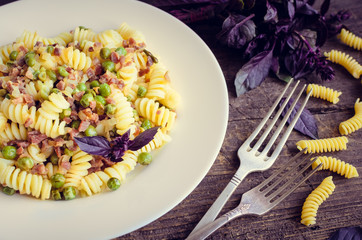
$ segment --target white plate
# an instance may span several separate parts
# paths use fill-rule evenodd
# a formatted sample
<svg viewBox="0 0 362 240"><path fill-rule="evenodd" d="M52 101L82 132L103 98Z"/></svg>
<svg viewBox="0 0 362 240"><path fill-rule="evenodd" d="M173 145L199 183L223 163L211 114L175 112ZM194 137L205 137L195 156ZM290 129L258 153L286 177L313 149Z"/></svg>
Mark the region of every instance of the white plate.
<svg viewBox="0 0 362 240"><path fill-rule="evenodd" d="M182 105L179 109L177 121L174 129L171 133L172 141L159 152L150 166L138 168L129 175L125 184L115 192L109 192L86 198L80 198L70 201L42 201L21 195L8 196L0 193L0 239L107 239L119 236L135 230L158 218L179 204L202 180L212 165L220 149L225 135L228 117L228 99L225 81L221 70L213 54L202 40L184 24L164 12L141 2L125 0L90 1L64 0L58 1L38 0L17 2L0 7L0 27L1 31L0 44L3 45L14 41L25 29L38 32L42 37L52 37L63 31L68 31L80 26L86 26L97 32L112 28L116 28L123 22L127 22L130 26L143 32L148 44L148 49L157 54L168 68L174 86L182 97Z"/></svg>

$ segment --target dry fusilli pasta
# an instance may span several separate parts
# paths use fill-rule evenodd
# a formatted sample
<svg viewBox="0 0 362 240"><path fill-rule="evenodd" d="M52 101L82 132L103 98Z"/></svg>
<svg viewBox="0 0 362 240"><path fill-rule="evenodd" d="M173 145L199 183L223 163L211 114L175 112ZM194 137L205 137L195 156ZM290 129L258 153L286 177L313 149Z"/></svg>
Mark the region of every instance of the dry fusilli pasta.
<svg viewBox="0 0 362 240"><path fill-rule="evenodd" d="M343 28L342 29L340 33L337 37L345 44L357 50L362 50L362 38L357 36L351 32Z"/></svg>
<svg viewBox="0 0 362 240"><path fill-rule="evenodd" d="M347 163L336 158L324 156L321 156L317 158L317 159L312 165L313 169L317 167L321 162L323 167L319 169L322 170L329 170L337 173L344 177L349 178L358 177L359 175L356 168L353 166Z"/></svg>
<svg viewBox="0 0 362 240"><path fill-rule="evenodd" d="M343 135L347 135L352 133L358 130L362 127L362 102L360 102L360 99L357 99L354 106L355 111L355 115L351 118L347 120L340 123L339 128L339 132Z"/></svg>
<svg viewBox="0 0 362 240"><path fill-rule="evenodd" d="M308 84L306 92L307 92L307 95L313 88L312 96L318 98L329 101L330 102L334 104L336 104L338 101L339 103L339 96L343 93L329 88L327 88L327 87L315 84Z"/></svg>
<svg viewBox="0 0 362 240"><path fill-rule="evenodd" d="M313 140L301 140L296 143L298 150L302 150L306 148L305 153L315 153L332 152L336 151L345 150L347 147L348 140L347 137L343 136L341 137L329 138Z"/></svg>
<svg viewBox="0 0 362 240"><path fill-rule="evenodd" d="M317 188L312 191L306 199L303 205L301 217L301 223L307 226L308 226L312 225L316 223L316 217L319 206L332 194L335 188L335 184L333 183L332 176L328 176L330 177L325 178L322 182Z"/></svg>
<svg viewBox="0 0 362 240"><path fill-rule="evenodd" d="M349 73L353 75L354 78L359 79L362 72L362 67L354 58L343 52L335 50L331 50L330 52L325 52L324 55L328 58L326 59L331 61L331 62L339 64L343 66Z"/></svg>

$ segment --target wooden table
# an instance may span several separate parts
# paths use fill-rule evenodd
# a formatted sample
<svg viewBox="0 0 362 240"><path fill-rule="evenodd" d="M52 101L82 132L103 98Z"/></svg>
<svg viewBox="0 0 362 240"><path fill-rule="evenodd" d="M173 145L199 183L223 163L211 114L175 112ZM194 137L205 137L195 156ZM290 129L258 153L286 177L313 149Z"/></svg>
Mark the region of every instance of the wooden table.
<svg viewBox="0 0 362 240"><path fill-rule="evenodd" d="M238 148L259 123L280 91L286 85L279 80L269 78L258 88L236 98L234 83L235 74L242 65L239 52L222 46L214 39L220 28L219 22L203 22L190 26L206 43L214 53L224 73L229 93L229 119L225 139L217 159L205 178L192 193L171 211L148 225L138 230L117 239L182 239L186 238L232 177L240 164L236 154ZM329 171L319 171L280 204L268 213L260 217L246 216L227 224L212 235L209 239L327 239L339 228L351 226L362 226L362 202L361 198L362 184L362 177L348 179ZM323 85L343 92L338 103L334 104L312 97L306 107L314 114L318 122L319 137L323 138L340 136L338 129L339 123L353 116L354 112L353 107L356 99L362 97L362 88L361 81L353 78L349 73L340 66L332 65L336 73L335 80L323 83ZM269 171L253 173L247 176L226 205L222 214L238 205L242 193L252 188L269 176L276 169L280 167L297 152L295 143L299 140L309 138L299 133L293 131L279 158ZM300 218L303 202L310 192L327 176L333 176L333 180L336 186L335 192L321 205L318 211L316 225L308 228L300 223ZM354 165L362 176L362 129L348 136L349 142L345 151L326 154L340 159ZM329 13L333 13L340 9L349 9L352 13L352 17L344 23L357 35L362 36L362 2L358 0L346 0L344 1L332 1ZM353 50L341 44L338 39L332 38L323 46L323 50L340 49L351 55L358 61L362 63L362 52Z"/></svg>

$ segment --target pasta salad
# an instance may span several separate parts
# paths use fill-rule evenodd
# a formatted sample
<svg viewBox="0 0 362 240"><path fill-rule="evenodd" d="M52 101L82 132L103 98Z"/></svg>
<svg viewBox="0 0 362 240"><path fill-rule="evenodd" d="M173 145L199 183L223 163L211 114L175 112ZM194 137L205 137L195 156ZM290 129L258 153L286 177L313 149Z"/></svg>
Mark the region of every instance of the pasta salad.
<svg viewBox="0 0 362 240"><path fill-rule="evenodd" d="M0 141L1 145L0 166L0 182L4 193L11 195L16 192L29 195L40 199L69 200L81 196L90 196L104 191L117 190L128 174L138 164L148 165L152 160L152 151L161 147L171 139L169 135L177 116L176 110L181 98L172 86L167 69L154 54L147 50L146 42L142 33L132 28L126 23L122 23L118 29L109 29L98 33L88 28L80 26L69 32L63 32L52 38L42 37L35 32L25 31L13 43L0 47Z"/></svg>

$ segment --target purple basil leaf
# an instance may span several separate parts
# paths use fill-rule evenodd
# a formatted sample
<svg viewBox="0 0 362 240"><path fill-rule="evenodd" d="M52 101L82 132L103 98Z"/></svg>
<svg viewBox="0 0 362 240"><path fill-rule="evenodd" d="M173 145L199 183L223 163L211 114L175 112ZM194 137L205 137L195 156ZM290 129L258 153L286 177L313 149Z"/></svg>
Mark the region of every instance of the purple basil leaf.
<svg viewBox="0 0 362 240"><path fill-rule="evenodd" d="M160 127L154 127L149 129L148 129L137 136L128 147L129 150L135 151L142 148L142 147L146 145L151 141L152 141L159 128Z"/></svg>
<svg viewBox="0 0 362 240"><path fill-rule="evenodd" d="M273 62L273 49L262 52L258 54L251 59L240 69L236 75L235 80L235 84L237 96L239 96L248 91L260 85L268 74L270 69Z"/></svg>
<svg viewBox="0 0 362 240"><path fill-rule="evenodd" d="M255 32L256 26L252 20L249 20L255 15L251 15L247 17L240 15L233 14L235 15L230 15L225 19L223 23L221 32L217 36L220 42L230 47L239 49L243 47L246 43L252 40L255 36Z"/></svg>
<svg viewBox="0 0 362 240"><path fill-rule="evenodd" d="M276 22L278 21L277 10L274 6L269 3L269 1L266 1L267 12L266 13L264 17L264 21L267 22L272 21Z"/></svg>
<svg viewBox="0 0 362 240"><path fill-rule="evenodd" d="M319 12L315 9L313 7L303 0L296 0L296 13L312 16L310 15L317 15L318 13Z"/></svg>
<svg viewBox="0 0 362 240"><path fill-rule="evenodd" d="M295 14L295 9L294 5L291 1L287 1L287 5L288 13L290 19L293 19Z"/></svg>
<svg viewBox="0 0 362 240"><path fill-rule="evenodd" d="M325 15L328 11L330 4L330 0L324 0L321 6L320 11L321 16L325 16Z"/></svg>
<svg viewBox="0 0 362 240"><path fill-rule="evenodd" d="M301 114L294 127L294 129L305 135L310 137L314 139L318 139L318 129L316 120L309 110L305 108L304 109ZM289 125L298 111L301 105L297 103L292 111L292 112L287 121ZM285 115L291 106L294 101L295 100L291 98L284 109L283 110L281 115L285 117ZM284 103L285 99L284 97L279 104L279 108Z"/></svg>
<svg viewBox="0 0 362 240"><path fill-rule="evenodd" d="M74 139L77 144L81 150L85 152L90 154L104 156L104 157L108 156L111 152L111 147L108 141L105 137L101 136L95 136L93 137L84 137L80 138L76 137Z"/></svg>
<svg viewBox="0 0 362 240"><path fill-rule="evenodd" d="M333 234L329 240L362 240L362 228L360 227L346 227L340 229Z"/></svg>

